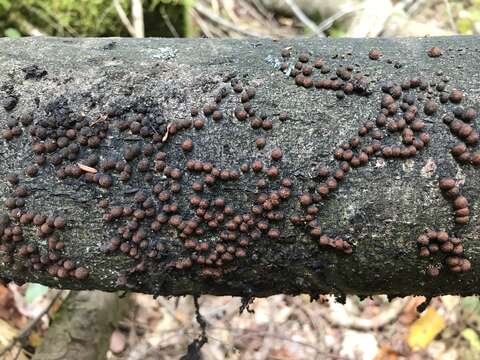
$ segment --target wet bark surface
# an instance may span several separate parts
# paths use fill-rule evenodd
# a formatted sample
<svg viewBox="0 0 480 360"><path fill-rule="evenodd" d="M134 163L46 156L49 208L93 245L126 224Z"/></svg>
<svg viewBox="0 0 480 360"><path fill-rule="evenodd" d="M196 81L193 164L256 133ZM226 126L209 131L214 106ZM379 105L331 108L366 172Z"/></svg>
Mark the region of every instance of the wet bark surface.
<svg viewBox="0 0 480 360"><path fill-rule="evenodd" d="M76 289L129 290L160 295L206 294L250 296L308 293L422 295L479 293L478 275L480 271L477 120L480 88L480 49L478 37L406 39L295 39L287 40L47 39L0 40L0 127L4 133L0 143L1 250L0 275L8 280L39 282L54 287Z"/></svg>

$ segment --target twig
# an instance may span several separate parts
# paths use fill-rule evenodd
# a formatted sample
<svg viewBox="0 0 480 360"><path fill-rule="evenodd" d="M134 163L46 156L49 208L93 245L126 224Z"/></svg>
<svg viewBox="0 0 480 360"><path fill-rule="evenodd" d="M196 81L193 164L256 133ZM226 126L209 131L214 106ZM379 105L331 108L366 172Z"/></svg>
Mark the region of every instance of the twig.
<svg viewBox="0 0 480 360"><path fill-rule="evenodd" d="M458 32L458 30L454 21L453 18L451 10L451 6L450 5L449 0L444 0L444 1L446 8L448 19L451 27L453 31Z"/></svg>
<svg viewBox="0 0 480 360"><path fill-rule="evenodd" d="M325 36L322 30L307 16L306 15L298 5L295 0L284 0L285 2L290 8L297 18L315 34L321 37Z"/></svg>
<svg viewBox="0 0 480 360"><path fill-rule="evenodd" d="M274 333L270 333L267 331L259 331L252 329L228 328L213 325L209 327L213 330L220 330L229 331L233 333L237 333L239 337L245 337L260 336L276 338L276 339L293 343L306 347L313 349L317 354L322 355L326 358L330 358L340 360L347 360L347 358L337 355L333 354L323 351L316 346L308 343L290 338L286 336L281 335Z"/></svg>
<svg viewBox="0 0 480 360"><path fill-rule="evenodd" d="M206 333L206 328L207 324L200 312L200 308L198 300L199 296L197 295L193 295L196 314L196 319L201 329L201 333L200 337L196 339L188 345L187 353L179 359L184 360L194 360L201 359L200 352L204 344L208 342L208 339Z"/></svg>
<svg viewBox="0 0 480 360"><path fill-rule="evenodd" d="M171 127L172 123L169 123L167 126L166 131L162 139L162 142L164 142L168 139L169 133L169 131Z"/></svg>
<svg viewBox="0 0 480 360"><path fill-rule="evenodd" d="M407 12L410 7L417 1L415 0L403 0L399 2L394 6L399 10Z"/></svg>
<svg viewBox="0 0 480 360"><path fill-rule="evenodd" d="M415 0L417 1L413 1L409 7L408 6L407 14L410 15L411 15L418 12L420 8L426 4L427 0Z"/></svg>
<svg viewBox="0 0 480 360"><path fill-rule="evenodd" d="M223 1L223 8L226 14L231 19L232 23L236 24L241 23L241 21L238 17L235 12L235 8L236 4L234 2L230 1Z"/></svg>
<svg viewBox="0 0 480 360"><path fill-rule="evenodd" d="M160 13L163 19L171 34L175 37L180 37L174 26L171 21L170 18L167 13L164 6L161 6L160 11Z"/></svg>
<svg viewBox="0 0 480 360"><path fill-rule="evenodd" d="M90 124L90 127L94 127L97 123L104 122L108 117L108 115L104 114L100 116L94 121Z"/></svg>
<svg viewBox="0 0 480 360"><path fill-rule="evenodd" d="M267 10L264 6L261 1L257 0L252 0L252 2L253 4L260 14L266 18L270 19L273 17L273 13Z"/></svg>
<svg viewBox="0 0 480 360"><path fill-rule="evenodd" d="M22 351L22 347L18 347L17 351L13 359L13 360L17 360L19 358Z"/></svg>
<svg viewBox="0 0 480 360"><path fill-rule="evenodd" d="M358 5L360 6L352 7L348 7L344 9L340 10L336 13L324 20L318 25L318 29L323 32L324 31L328 29L332 26L334 22L347 15L361 10L365 7L362 5Z"/></svg>
<svg viewBox="0 0 480 360"><path fill-rule="evenodd" d="M113 0L113 3L116 11L121 21L128 31L132 37L136 37L136 31L132 24L128 18L128 17L121 5L119 1L120 0Z"/></svg>
<svg viewBox="0 0 480 360"><path fill-rule="evenodd" d="M29 336L33 329L38 323L44 315L48 313L55 303L61 296L64 292L58 292L46 308L29 323L20 333L11 340L10 344L3 349L0 353L0 358L2 358L6 353L10 352L17 343L22 341Z"/></svg>
<svg viewBox="0 0 480 360"><path fill-rule="evenodd" d="M258 21L256 22L262 24L266 21L265 20L264 16L248 1L244 1L246 2L242 2L242 9L241 13L245 12L245 16L246 16L250 15L253 22L254 21Z"/></svg>
<svg viewBox="0 0 480 360"><path fill-rule="evenodd" d="M77 163L77 165L82 171L94 174L98 172L97 171L95 168L91 167L88 166L80 163Z"/></svg>
<svg viewBox="0 0 480 360"><path fill-rule="evenodd" d="M31 36L45 36L45 33L44 33L22 16L14 13L9 16L9 20L17 24L21 31Z"/></svg>
<svg viewBox="0 0 480 360"><path fill-rule="evenodd" d="M215 36L210 30L207 24L202 18L200 15L195 9L191 8L190 11L191 17L195 19L195 21L200 28L204 35L208 38L214 38Z"/></svg>
<svg viewBox="0 0 480 360"><path fill-rule="evenodd" d="M269 356L271 350L273 346L273 342L271 337L264 336L261 347L256 352L256 357L261 360L266 360ZM277 333L273 314L275 310L274 309L275 306L272 301L268 301L269 310L268 317L269 317L267 333Z"/></svg>
<svg viewBox="0 0 480 360"><path fill-rule="evenodd" d="M161 305L180 326L185 327L186 325L182 319L182 318L177 315L169 302L165 298L161 297L159 297L158 299L157 297L157 302Z"/></svg>
<svg viewBox="0 0 480 360"><path fill-rule="evenodd" d="M144 38L145 36L144 21L144 15L143 11L142 0L131 0L132 2L131 9L132 13L133 27L135 31L135 33L134 37L139 38Z"/></svg>
<svg viewBox="0 0 480 360"><path fill-rule="evenodd" d="M266 35L258 33L254 31L248 30L238 26L221 17L216 15L210 11L207 7L197 2L194 6L194 8L197 12L206 17L210 20L227 29L246 36L253 37L267 37Z"/></svg>
<svg viewBox="0 0 480 360"><path fill-rule="evenodd" d="M395 320L403 310L409 299L407 296L406 298L396 299L391 302L387 308L383 310L380 314L371 318L364 318L352 315L347 312L344 306L330 301L330 309L323 314L323 316L330 324L344 328L350 328L360 330L372 330L383 326Z"/></svg>

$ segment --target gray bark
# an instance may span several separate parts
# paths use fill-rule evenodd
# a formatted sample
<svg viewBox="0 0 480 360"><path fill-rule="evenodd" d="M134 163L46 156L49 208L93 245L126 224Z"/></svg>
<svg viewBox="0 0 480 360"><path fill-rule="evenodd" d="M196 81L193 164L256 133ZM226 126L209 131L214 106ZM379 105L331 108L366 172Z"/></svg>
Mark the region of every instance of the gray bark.
<svg viewBox="0 0 480 360"><path fill-rule="evenodd" d="M200 39L40 39L0 40L0 81L1 87L0 128L5 129L32 112L33 125L17 125L22 135L0 142L0 197L7 202L0 209L12 219L3 226L1 276L10 279L43 283L51 287L113 291L124 289L160 295L202 294L264 296L279 293L324 293L368 295L382 293L393 295L458 293L465 295L479 292L480 256L479 235L478 168L455 160L448 149L461 142L441 119L458 105L440 102L435 84L446 84L445 92L460 88L465 94L460 107L479 107L479 37L448 37L444 38L370 39L216 40ZM246 232L232 231L237 240L223 241L219 238L232 216L227 213L217 229L209 229L205 220L197 226L207 230L194 241L209 244L208 252L185 248L175 227L164 223L156 233L150 229L151 217L138 221L144 232L128 243L139 251L136 260L117 250L106 254L105 246L132 217L105 222L102 216L116 206L140 208L133 200L138 190L154 200L155 215L161 214L163 205L151 188L159 182L169 191L172 179L153 169L156 151L164 151L168 167L181 170L180 192L170 194L183 221L194 217L195 209L190 203L193 181L203 181L204 174L186 171L187 159L210 162L220 170L238 171L239 179L227 181L218 179L198 195L210 200L222 196L236 215L249 213L259 193L271 194L285 177L292 180L291 196L274 209L285 218L267 221L265 209ZM418 76L427 87L402 91L417 96L418 118L423 120L431 142L412 157L383 159L380 151L370 156L366 165L351 169L326 198L316 204L319 210L315 218L328 238L340 238L353 249L351 255L319 243L311 234L307 220L295 225L289 219L293 215L305 216L305 207L298 202L300 194L314 193L322 181L314 176L319 163L336 170L340 163L333 156L341 144L349 141L365 121L376 118L381 109L382 89L388 79L398 84ZM353 74L363 73L369 84L360 83L356 92L338 100L336 91L295 86L295 81L279 69L285 60L292 68L300 52L311 52L311 61L320 56L330 68L330 74L314 70L313 79L330 79L340 66L353 65ZM58 167L51 162L63 151L52 146L36 176L25 175L35 158L32 147L44 131L47 144L58 129L72 127L84 120L86 125L69 144L81 142L81 136L91 137L108 123L108 129L97 147L81 146L77 156L66 157ZM47 238L39 235L36 224L21 225L22 235L12 242L16 210L6 209L19 204L7 179L12 172L19 173L19 183L30 192L20 210L65 218L65 227L53 230L53 217L43 228L66 246L60 250L48 250ZM446 255L440 252L421 258L416 240L428 227L443 230L461 239L464 249L462 257L471 261L471 271L453 273L445 263ZM122 160L125 148L152 143L157 147L149 158L150 170L142 174L136 169L141 155L129 162L133 170L129 181L121 182L119 172L101 169L104 158ZM206 119L204 129L183 129L161 141L173 122L192 119L190 108L208 105L223 86L229 93L220 103L223 120ZM274 123L272 130L252 129L249 119L239 122L232 113L243 104L226 79L241 80L245 88L255 88L256 96L249 101L258 117L265 116ZM455 225L451 201L438 188L438 179L445 177L456 178L471 213L469 224ZM88 176L58 178L58 170L84 161L91 154L99 156L99 164L88 163L114 182L107 189L88 181ZM199 254L211 254L220 243L234 246L237 252L232 261L225 255L223 265L203 265L195 263ZM154 134L153 138L118 130L118 124L141 113L150 121L143 130ZM241 174L240 164L260 159L266 168L276 166L280 175L269 180L264 172ZM264 232L245 247L238 243L241 236L251 236L259 221L280 234ZM382 129L381 146L402 145L401 134ZM424 114L424 105L430 96L439 107L431 117ZM433 45L442 48L443 56L432 58L426 54ZM179 147L188 137L193 140L193 151L186 153ZM273 148L280 147L284 157L278 161L270 159ZM376 62L367 55L373 47L384 53ZM283 60L280 53L284 47L292 47L290 58ZM266 137L266 146L259 150L254 143L257 138ZM439 266L440 276L428 277L432 265ZM152 259L146 255L158 243L163 244ZM258 179L267 179L267 189L256 189ZM98 205L103 198L110 201L106 211ZM360 138L364 147L371 141L370 135ZM145 182L144 174L152 174L153 182ZM288 113L286 121L280 121L282 111ZM473 155L477 145L468 148ZM193 267L187 263L193 257Z"/></svg>

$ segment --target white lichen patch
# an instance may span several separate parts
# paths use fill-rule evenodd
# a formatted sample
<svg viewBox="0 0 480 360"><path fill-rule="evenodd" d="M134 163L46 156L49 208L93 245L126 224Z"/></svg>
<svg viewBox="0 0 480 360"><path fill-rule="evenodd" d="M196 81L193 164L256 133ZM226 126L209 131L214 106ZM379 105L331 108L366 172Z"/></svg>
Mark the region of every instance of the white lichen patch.
<svg viewBox="0 0 480 360"><path fill-rule="evenodd" d="M429 158L424 166L422 167L421 172L421 176L426 177L432 177L436 171L437 166L434 160L430 158Z"/></svg>
<svg viewBox="0 0 480 360"><path fill-rule="evenodd" d="M413 171L414 169L415 161L412 159L408 159L402 164L403 170L407 173L409 173Z"/></svg>

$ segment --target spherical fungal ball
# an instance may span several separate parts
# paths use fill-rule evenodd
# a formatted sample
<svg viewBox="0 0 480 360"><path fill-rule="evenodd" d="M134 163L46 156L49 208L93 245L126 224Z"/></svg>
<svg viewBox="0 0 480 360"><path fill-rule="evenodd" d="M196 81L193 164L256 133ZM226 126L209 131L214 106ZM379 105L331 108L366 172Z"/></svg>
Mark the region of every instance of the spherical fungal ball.
<svg viewBox="0 0 480 360"><path fill-rule="evenodd" d="M276 148L272 150L271 155L272 159L276 161L278 161L282 159L283 155L283 153L281 149L280 148Z"/></svg>
<svg viewBox="0 0 480 360"><path fill-rule="evenodd" d="M212 115L212 119L215 121L219 121L222 120L223 116L222 112L218 110L214 111Z"/></svg>
<svg viewBox="0 0 480 360"><path fill-rule="evenodd" d="M432 100L428 100L425 104L424 109L425 114L428 115L432 115L437 111L438 107L437 103L436 102Z"/></svg>
<svg viewBox="0 0 480 360"><path fill-rule="evenodd" d="M266 144L266 139L262 137L261 138L257 138L255 141L255 143L258 149L262 149Z"/></svg>
<svg viewBox="0 0 480 360"><path fill-rule="evenodd" d="M460 103L462 100L463 96L463 92L462 92L458 90L454 90L450 92L449 98L452 103Z"/></svg>
<svg viewBox="0 0 480 360"><path fill-rule="evenodd" d="M377 49L371 49L368 55L371 60L378 60L382 55L382 53Z"/></svg>
<svg viewBox="0 0 480 360"><path fill-rule="evenodd" d="M38 165L34 164L31 164L27 166L25 172L27 176L33 177L37 175L38 173L39 168Z"/></svg>
<svg viewBox="0 0 480 360"><path fill-rule="evenodd" d="M449 236L447 232L443 231L438 231L437 234L437 240L442 243L444 243L448 241L449 240Z"/></svg>
<svg viewBox="0 0 480 360"><path fill-rule="evenodd" d="M186 152L188 152L192 151L193 147L193 143L192 139L186 139L181 145L182 150Z"/></svg>
<svg viewBox="0 0 480 360"><path fill-rule="evenodd" d="M252 170L257 173L261 171L263 169L263 165L261 161L257 160L255 160L252 164Z"/></svg>
<svg viewBox="0 0 480 360"><path fill-rule="evenodd" d="M310 194L308 194L304 193L306 194L302 194L299 199L300 202L303 206L307 206L312 204L312 198Z"/></svg>
<svg viewBox="0 0 480 360"><path fill-rule="evenodd" d="M302 63L307 63L309 61L310 57L311 56L307 53L301 53L298 58L298 60Z"/></svg>
<svg viewBox="0 0 480 360"><path fill-rule="evenodd" d="M427 235L423 234L421 235L417 238L417 242L419 245L426 246L429 244L429 239Z"/></svg>
<svg viewBox="0 0 480 360"><path fill-rule="evenodd" d="M450 149L453 156L458 157L460 156L467 151L467 150L466 146L462 143L457 145L456 145Z"/></svg>
<svg viewBox="0 0 480 360"><path fill-rule="evenodd" d="M111 176L104 174L100 176L98 180L98 184L103 188L109 188L112 186L113 182Z"/></svg>
<svg viewBox="0 0 480 360"><path fill-rule="evenodd" d="M59 216L60 217L55 217L54 221L53 226L58 229L61 229L65 227L65 220L64 218Z"/></svg>
<svg viewBox="0 0 480 360"><path fill-rule="evenodd" d="M441 56L443 52L442 51L439 47L433 47L429 49L427 53L429 57L436 58Z"/></svg>
<svg viewBox="0 0 480 360"><path fill-rule="evenodd" d="M462 259L461 266L460 264L462 272L466 272L470 270L471 269L471 265L470 261L466 259Z"/></svg>
<svg viewBox="0 0 480 360"><path fill-rule="evenodd" d="M455 223L461 225L465 225L469 223L470 217L468 216L464 216L460 217L455 217Z"/></svg>
<svg viewBox="0 0 480 360"><path fill-rule="evenodd" d="M439 186L441 190L447 190L445 191L452 189L455 185L456 183L454 179L450 178L442 178L439 182Z"/></svg>
<svg viewBox="0 0 480 360"><path fill-rule="evenodd" d="M83 267L77 267L79 268L75 269L74 276L77 280L82 280L86 279L89 275L89 270Z"/></svg>
<svg viewBox="0 0 480 360"><path fill-rule="evenodd" d="M476 166L480 166L480 152L476 152L478 153L472 154L471 158L470 162L471 160L472 165Z"/></svg>
<svg viewBox="0 0 480 360"><path fill-rule="evenodd" d="M457 209L468 208L468 204L469 204L467 199L463 196L459 196L454 200L453 204L455 209Z"/></svg>
<svg viewBox="0 0 480 360"><path fill-rule="evenodd" d="M427 268L427 274L432 277L437 277L440 273L440 271L438 267L431 266Z"/></svg>
<svg viewBox="0 0 480 360"><path fill-rule="evenodd" d="M275 166L271 166L273 167L268 168L266 172L268 177L272 178L276 178L277 177L279 172L277 168Z"/></svg>

